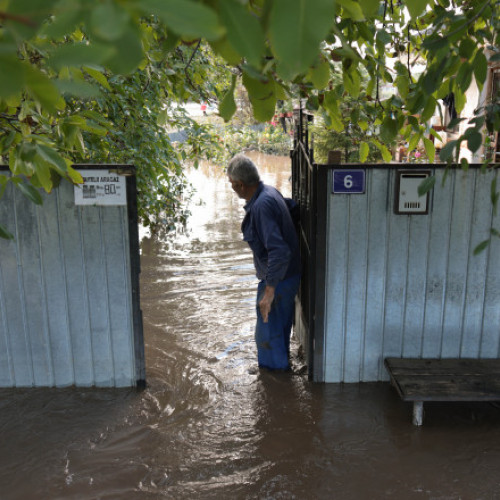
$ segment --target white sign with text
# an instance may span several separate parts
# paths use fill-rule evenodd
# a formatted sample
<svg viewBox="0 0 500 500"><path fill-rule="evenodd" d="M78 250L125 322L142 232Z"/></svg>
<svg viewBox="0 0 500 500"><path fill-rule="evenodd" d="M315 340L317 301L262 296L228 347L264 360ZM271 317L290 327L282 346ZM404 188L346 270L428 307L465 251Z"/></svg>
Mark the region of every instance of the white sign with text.
<svg viewBox="0 0 500 500"><path fill-rule="evenodd" d="M116 206L114 205L124 206L127 204L126 191L126 178L123 176L108 170L79 170L85 183L74 186L75 200L75 205Z"/></svg>

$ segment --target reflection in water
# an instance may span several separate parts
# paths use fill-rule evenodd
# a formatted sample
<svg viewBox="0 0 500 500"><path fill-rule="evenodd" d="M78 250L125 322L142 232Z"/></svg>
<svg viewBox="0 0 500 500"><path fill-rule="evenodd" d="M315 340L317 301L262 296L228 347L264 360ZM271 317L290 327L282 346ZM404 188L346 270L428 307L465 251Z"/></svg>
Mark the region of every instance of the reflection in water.
<svg viewBox="0 0 500 500"><path fill-rule="evenodd" d="M0 499L194 499L370 499L374 498L417 499L499 498L500 432L499 409L487 404L429 404L423 428L417 429L410 423L411 406L402 403L388 384L337 385L312 384L300 375L251 372L257 361L253 338L255 280L250 252L241 238L242 203L232 192L221 169L207 165L190 174L197 190L191 208L193 215L184 234L171 243L143 238L141 288L146 344L148 386L146 390L0 390ZM254 157L266 181L289 195L289 159Z"/></svg>

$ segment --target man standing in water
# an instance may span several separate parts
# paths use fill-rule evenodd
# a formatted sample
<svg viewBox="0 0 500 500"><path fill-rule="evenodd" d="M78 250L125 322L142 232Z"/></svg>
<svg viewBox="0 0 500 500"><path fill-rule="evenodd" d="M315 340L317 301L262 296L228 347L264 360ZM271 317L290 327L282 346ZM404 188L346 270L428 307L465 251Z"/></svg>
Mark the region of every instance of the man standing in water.
<svg viewBox="0 0 500 500"><path fill-rule="evenodd" d="M255 333L259 366L273 370L290 370L289 359L290 338L294 311L294 299L298 289L300 278L300 257L298 240L292 219L285 199L276 189L263 183L260 179L256 166L249 158L242 154L238 154L228 163L227 174L233 189L239 197L247 201L244 207L246 213L242 223L243 238L249 245L252 250L257 277L260 281L257 292L257 321Z"/></svg>

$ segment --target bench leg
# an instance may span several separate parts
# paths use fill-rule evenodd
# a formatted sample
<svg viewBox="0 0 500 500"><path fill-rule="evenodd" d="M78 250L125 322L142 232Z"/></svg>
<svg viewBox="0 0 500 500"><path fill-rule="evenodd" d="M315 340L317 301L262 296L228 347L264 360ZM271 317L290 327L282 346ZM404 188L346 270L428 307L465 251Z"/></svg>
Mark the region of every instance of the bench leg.
<svg viewBox="0 0 500 500"><path fill-rule="evenodd" d="M423 417L424 413L423 408L423 401L414 401L413 406L413 425L420 426L423 424Z"/></svg>

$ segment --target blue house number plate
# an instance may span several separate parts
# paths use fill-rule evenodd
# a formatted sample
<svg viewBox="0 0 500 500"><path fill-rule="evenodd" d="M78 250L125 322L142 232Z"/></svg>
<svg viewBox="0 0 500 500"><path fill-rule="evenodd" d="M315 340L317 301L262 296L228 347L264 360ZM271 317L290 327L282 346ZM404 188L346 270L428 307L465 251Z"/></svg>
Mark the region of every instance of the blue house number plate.
<svg viewBox="0 0 500 500"><path fill-rule="evenodd" d="M361 194L365 192L365 170L345 170L333 170L333 193L356 194Z"/></svg>

